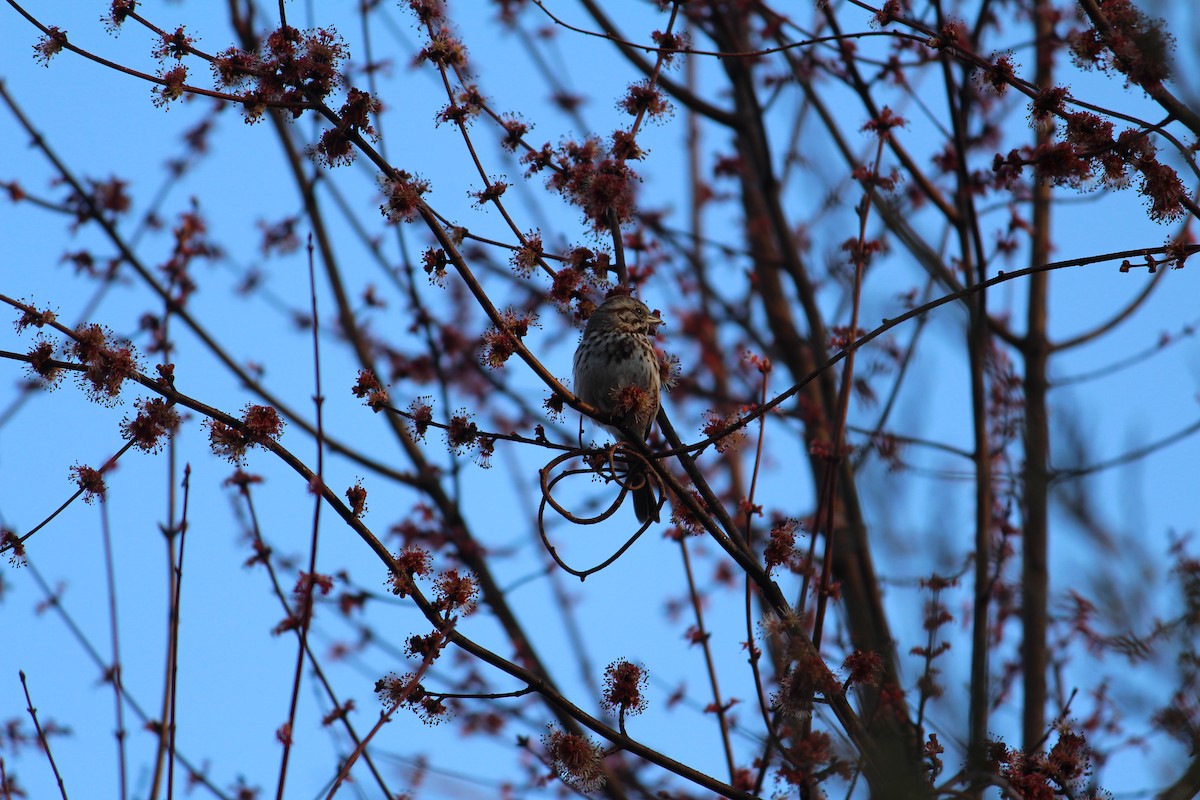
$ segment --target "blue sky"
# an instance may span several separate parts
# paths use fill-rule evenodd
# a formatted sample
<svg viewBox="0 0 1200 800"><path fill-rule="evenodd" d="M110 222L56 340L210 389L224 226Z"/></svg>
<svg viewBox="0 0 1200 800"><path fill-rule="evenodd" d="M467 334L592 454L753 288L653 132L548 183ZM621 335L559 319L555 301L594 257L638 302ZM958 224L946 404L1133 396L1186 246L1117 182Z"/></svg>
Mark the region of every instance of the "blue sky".
<svg viewBox="0 0 1200 800"><path fill-rule="evenodd" d="M667 711L665 698L683 681L701 698L705 677L698 653L680 642L683 624L663 618L664 587L681 581L678 547L652 530L616 565L581 584L544 574L545 556L528 520L540 455L500 447L490 471L463 459L460 490L479 535L496 550L495 573L531 624L542 655L569 663L570 644L555 583L577 601L578 623L589 642L588 668L562 668L563 687L588 697L605 664L626 656L652 665L652 712L632 723L631 732L690 764L722 763L710 716L686 704ZM177 463L192 466L179 696L180 751L211 763L213 781L225 789L240 776L273 791L279 751L273 733L285 716L296 641L268 635L281 616L261 571L245 570L239 508L222 482L233 468L209 454L199 420L192 418L177 437ZM308 273L303 253L267 260L258 252L259 225L300 212L300 202L268 125L245 126L235 110L219 114L212 152L165 200L159 212L168 223L196 202L226 252L223 261L196 269L203 282L190 307L237 360L263 366L265 384L311 419L313 380L310 340L292 327L291 312L308 308ZM164 163L184 151L179 136L209 112L206 99L154 109L148 85L64 52L43 68L31 58L36 31L7 8L0 26L0 78L62 159L84 176L128 179L136 207L121 229L129 236L165 177ZM1175 603L1162 569L1170 535L1193 527L1195 440L1188 439L1133 466L1087 479L1103 521L1118 537L1111 551L1058 516L1052 554L1057 590L1077 579L1128 612L1130 625ZM28 569L4 574L5 647L0 648L0 719L25 718L17 670L25 670L40 716L72 727L75 735L53 742L70 793L117 796L111 693L63 624L34 608L43 599ZM970 465L943 454L913 451L913 472L899 479L874 470L864 482L901 643L919 634L921 596L909 583L930 571L955 569L969 545ZM149 709L161 692L167 580L163 537L167 457L130 453L109 480L125 686ZM23 404L0 431L0 522L23 534L71 494L68 470L76 462L96 466L121 445L118 426L134 395L116 410L95 406L69 383ZM453 128L432 125L444 97L431 72L407 68L417 31L406 11L388 7L372 45L396 54L383 79L384 141L394 164L431 180L430 204L487 237L507 234L495 212L475 209L467 192L481 188ZM1055 425L1076 426L1097 462L1175 432L1196 418L1197 351L1189 339L1115 374L1054 391ZM61 219L29 204L0 203L0 292L53 307L68 325L79 320L96 290L59 262L64 251L113 249L92 226L67 234ZM77 502L30 542L32 562L52 585L65 584L64 609L107 655L108 621L99 507ZM969 443L961 311L951 306L933 313L896 426L963 447ZM524 48L481 15L462 24L485 90L499 108L523 110L540 142L579 132L576 121L554 110ZM1108 194L1064 192L1055 213L1056 259L1160 245L1177 229L1148 222L1134 190ZM515 735L540 736L547 716L533 704L507 737L462 739L452 723L430 729L404 712L386 728L379 747L408 757L417 749L431 753L433 766L470 771L479 779L511 778ZM1166 276L1151 300L1118 333L1056 357L1051 377L1082 374L1132 356L1198 320L1191 266ZM1149 276L1102 264L1052 275L1052 336L1066 338L1106 320L1144 286ZM563 37L551 70L568 87L591 96L581 113L602 135L622 121L612 105L635 74L598 39ZM348 391L358 370L349 354L325 336L326 430L400 466L404 458L380 424ZM301 480L257 452L247 467L268 477L255 496L265 535L282 552L306 552L313 502ZM726 695L739 697L748 735L735 737L741 757L755 752L752 694L738 642L746 635L738 592L714 592L708 612ZM102 30L100 4L28 4L29 12L68 31L72 41L114 61L153 70L149 39L133 28L114 38ZM643 199L683 225L684 114L646 130ZM177 379L180 390L231 413L255 399L190 332L178 332ZM336 767L329 736L316 725L322 706L306 683L288 795L314 797ZM408 225L401 245L382 224L372 169L363 161L332 174L358 220L382 238L388 257L425 247L426 232ZM555 247L588 240L577 214L535 181L509 190L524 230L542 226ZM53 171L8 113L0 113L0 179L17 179L32 194L54 198ZM356 587L382 592L384 571L357 539L325 511L320 566L349 572ZM360 732L374 721L373 681L405 663L374 647L331 666L343 695L357 700ZM416 496L331 456L325 482L343 488L362 477L371 491L369 522L381 531L410 512ZM812 508L803 455L782 447L771 455L762 492L799 513ZM820 179L841 169L828 142L805 141L808 162L786 197L798 219L826 204ZM86 317L132 337L152 296L131 279L108 292ZM919 284L919 272L898 253L872 278L865 307L868 326L896 312L895 294ZM206 51L230 44L227 26L204 4L165 4L144 11L166 28L184 21ZM599 531L556 525L550 533L574 565L595 563L622 541L622 524ZM1107 76L1070 72L1072 91L1157 120L1145 99ZM333 231L356 288L388 279L343 220ZM567 378L575 340L550 324L529 339L558 377ZM840 197L816 231L815 261L852 233L852 202ZM946 675L951 697L932 721L953 731L965 697L965 639ZM380 603L369 621L401 639L426 627L409 605ZM128 720L132 796L144 794L154 741ZM1161 738L1127 755L1157 783L1170 779L1175 752ZM34 797L54 791L48 766L27 749L10 769ZM495 789L431 774L426 796L492 797ZM905 143L919 156L934 148L931 124L911 105ZM349 3L327 12L358 60L364 45ZM313 633L319 648L357 636L335 614L323 613ZM643 3L623 2L622 25L643 35L661 25ZM378 334L406 342L406 322L388 311L363 311ZM471 634L509 655L495 622L480 613L462 623ZM519 185L521 169L483 137L488 168ZM21 367L9 360L0 387L0 413L17 402ZM144 234L138 250L150 265L166 257L171 239L161 232ZM261 268L268 292L246 299L232 292L249 268ZM993 292L994 306L1021 315L1023 286L1013 283ZM1081 652L1066 677L1122 672L1118 661L1094 664ZM311 464L314 441L292 424L282 442ZM646 300L668 313L679 299L667 282L647 287ZM1129 705L1160 703L1155 686L1125 686ZM739 220L722 207L705 220L714 239ZM712 545L693 542L707 580L719 561ZM31 341L0 325L0 349L23 351ZM727 136L706 127L706 148L728 153ZM532 377L518 373L536 407L545 393ZM746 264L729 258L727 274L735 287ZM698 430L698 411L667 407ZM288 6L293 24L305 26L306 6ZM419 391L407 386L393 396L401 408ZM322 285L322 320L333 320L332 304ZM303 118L295 129L313 142L313 123ZM984 223L1001 228L1007 212L1001 207ZM1026 125L1018 107L1012 130ZM897 490L909 501L892 508Z"/></svg>

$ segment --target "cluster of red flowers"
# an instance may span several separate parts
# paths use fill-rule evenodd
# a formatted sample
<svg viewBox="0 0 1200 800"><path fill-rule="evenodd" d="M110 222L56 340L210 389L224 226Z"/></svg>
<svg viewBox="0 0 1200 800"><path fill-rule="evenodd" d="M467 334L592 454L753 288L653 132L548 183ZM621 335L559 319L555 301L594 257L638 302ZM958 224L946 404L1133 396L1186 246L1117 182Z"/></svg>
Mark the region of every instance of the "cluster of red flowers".
<svg viewBox="0 0 1200 800"><path fill-rule="evenodd" d="M268 406L250 404L246 408L241 424L235 427L214 419L207 420L210 437L210 447L214 453L225 458L235 464L243 463L248 449L252 447L266 447L268 443L276 441L282 433L284 422L276 410Z"/></svg>

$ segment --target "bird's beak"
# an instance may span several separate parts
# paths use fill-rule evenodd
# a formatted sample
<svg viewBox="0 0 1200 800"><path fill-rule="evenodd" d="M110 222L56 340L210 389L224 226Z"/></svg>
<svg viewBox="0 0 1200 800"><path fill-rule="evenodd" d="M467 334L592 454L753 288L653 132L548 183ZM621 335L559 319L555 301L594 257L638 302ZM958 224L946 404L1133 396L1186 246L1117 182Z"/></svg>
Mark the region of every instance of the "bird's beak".
<svg viewBox="0 0 1200 800"><path fill-rule="evenodd" d="M647 318L647 322L651 327L652 331L656 327L664 325L663 319L652 313L650 317Z"/></svg>

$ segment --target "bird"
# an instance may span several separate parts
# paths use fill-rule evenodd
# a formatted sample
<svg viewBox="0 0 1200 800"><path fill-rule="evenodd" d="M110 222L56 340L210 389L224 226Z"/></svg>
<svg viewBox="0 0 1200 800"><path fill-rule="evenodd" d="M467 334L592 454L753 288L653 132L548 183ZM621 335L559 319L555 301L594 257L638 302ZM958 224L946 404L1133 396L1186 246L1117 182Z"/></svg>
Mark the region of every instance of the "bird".
<svg viewBox="0 0 1200 800"><path fill-rule="evenodd" d="M645 442L659 410L661 381L659 363L652 340L658 326L664 323L644 303L628 294L618 293L607 297L590 315L573 359L573 384L576 397L597 409L616 424L601 423L619 441L629 441L630 434ZM657 498L644 471L634 468L626 475L638 522L659 521Z"/></svg>

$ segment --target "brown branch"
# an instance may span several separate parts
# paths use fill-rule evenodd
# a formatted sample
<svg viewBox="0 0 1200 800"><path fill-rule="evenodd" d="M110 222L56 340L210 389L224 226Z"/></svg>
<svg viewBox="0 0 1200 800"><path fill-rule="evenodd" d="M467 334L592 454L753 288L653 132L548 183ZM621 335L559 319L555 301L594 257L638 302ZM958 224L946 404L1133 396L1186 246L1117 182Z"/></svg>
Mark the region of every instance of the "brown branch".
<svg viewBox="0 0 1200 800"><path fill-rule="evenodd" d="M1028 286L1026 333L1023 346L1025 408L1023 437L1024 467L1022 477L1023 516L1021 585L1023 710L1022 715L1022 741L1026 751L1030 753L1046 727L1048 593L1049 483L1047 473L1049 461L1049 416L1047 406L1047 377L1050 348L1048 341L1048 273L1039 273L1030 279ZM1047 261L1051 248L1051 188L1047 181L1038 179L1033 188L1031 264ZM1053 25L1047 0L1036 0L1032 15L1036 42L1036 81L1039 86L1050 87L1053 81ZM1035 130L1035 147L1050 143L1051 131L1044 126Z"/></svg>
<svg viewBox="0 0 1200 800"><path fill-rule="evenodd" d="M1185 770L1176 781L1156 795L1156 800L1190 800L1200 794L1200 758L1193 758Z"/></svg>

